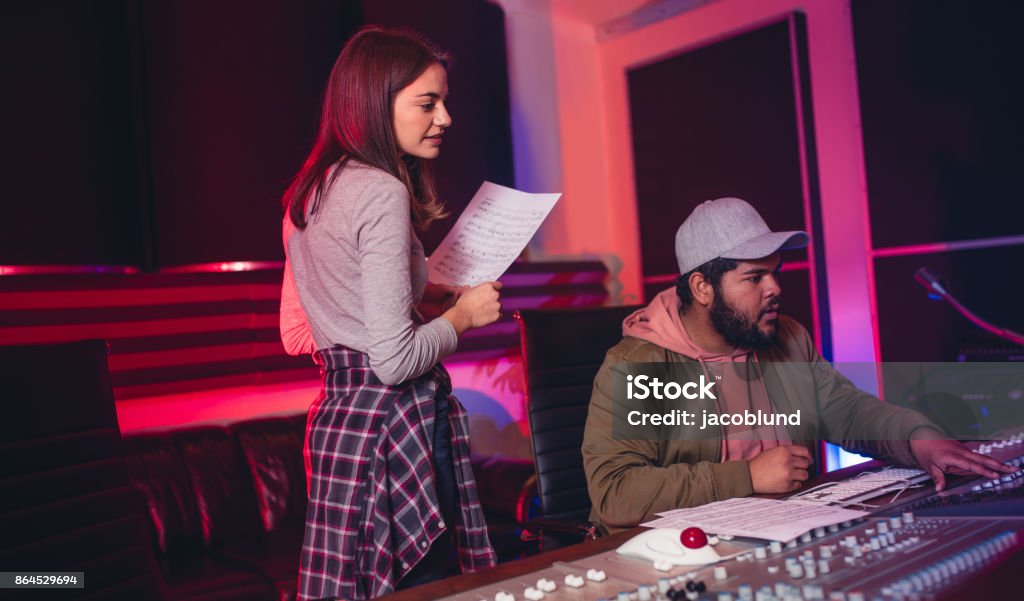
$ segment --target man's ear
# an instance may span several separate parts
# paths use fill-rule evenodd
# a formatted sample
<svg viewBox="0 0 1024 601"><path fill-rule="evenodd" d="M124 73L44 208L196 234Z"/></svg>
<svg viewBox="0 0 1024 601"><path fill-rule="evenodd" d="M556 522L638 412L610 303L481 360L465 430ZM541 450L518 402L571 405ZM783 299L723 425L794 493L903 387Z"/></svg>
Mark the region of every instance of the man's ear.
<svg viewBox="0 0 1024 601"><path fill-rule="evenodd" d="M710 281L700 272L695 271L687 278L693 300L702 306L707 307L711 306L714 296L714 291Z"/></svg>

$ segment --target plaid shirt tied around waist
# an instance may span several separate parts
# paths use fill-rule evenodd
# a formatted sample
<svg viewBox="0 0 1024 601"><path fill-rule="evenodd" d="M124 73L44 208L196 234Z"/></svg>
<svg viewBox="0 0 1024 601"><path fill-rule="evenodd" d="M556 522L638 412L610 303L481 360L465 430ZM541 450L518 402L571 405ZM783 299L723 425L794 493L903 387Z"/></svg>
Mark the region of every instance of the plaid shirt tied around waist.
<svg viewBox="0 0 1024 601"><path fill-rule="evenodd" d="M305 448L309 493L305 536L301 556L298 601L340 597L347 600L362 600L386 594L424 557L433 542L447 528L453 528L460 566L464 573L495 566L495 554L490 544L470 462L467 413L451 392L450 378L440 363L422 376L394 386L383 385L372 372L366 355L340 346L315 352L314 359L321 368L322 391L308 412ZM459 493L459 524L444 524L435 489L432 456L435 396L449 394L453 465Z"/></svg>

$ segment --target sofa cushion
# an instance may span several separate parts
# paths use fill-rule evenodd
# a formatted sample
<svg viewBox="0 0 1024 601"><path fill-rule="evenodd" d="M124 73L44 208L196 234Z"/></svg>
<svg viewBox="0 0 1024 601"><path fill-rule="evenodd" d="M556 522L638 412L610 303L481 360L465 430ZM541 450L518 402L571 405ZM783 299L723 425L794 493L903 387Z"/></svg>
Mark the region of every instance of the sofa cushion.
<svg viewBox="0 0 1024 601"><path fill-rule="evenodd" d="M264 529L268 532L275 531L284 524L300 524L304 523L307 501L306 480L303 462L303 450L305 426L305 415L286 417L280 417L251 420L234 424L230 428L238 440L249 469Z"/></svg>
<svg viewBox="0 0 1024 601"><path fill-rule="evenodd" d="M299 558L303 540L304 528L303 524L290 524L271 533L256 537L250 540L240 541L220 549L216 552L217 556L234 565L262 573L272 583L277 592L277 601L294 601L297 591Z"/></svg>
<svg viewBox="0 0 1024 601"><path fill-rule="evenodd" d="M130 477L146 498L151 525L153 541L159 556L163 557L201 552L204 545L202 529L189 475L171 434L146 434L125 437L123 442Z"/></svg>
<svg viewBox="0 0 1024 601"><path fill-rule="evenodd" d="M248 467L235 438L226 427L198 427L174 433L174 441L186 468L198 511L202 535L207 547L211 548L234 541L247 538L263 529Z"/></svg>
<svg viewBox="0 0 1024 601"><path fill-rule="evenodd" d="M107 364L107 346L101 340L49 345L0 346L0 390L4 396L4 418L0 423L0 564L6 571L45 570L88 573L88 597L97 601L128 598L164 599L147 531L144 501L130 481L124 461Z"/></svg>
<svg viewBox="0 0 1024 601"><path fill-rule="evenodd" d="M160 561L160 567L168 593L168 597L174 601L270 601L276 598L276 593L273 587L265 577L255 572L226 564L207 555L196 554L164 559Z"/></svg>

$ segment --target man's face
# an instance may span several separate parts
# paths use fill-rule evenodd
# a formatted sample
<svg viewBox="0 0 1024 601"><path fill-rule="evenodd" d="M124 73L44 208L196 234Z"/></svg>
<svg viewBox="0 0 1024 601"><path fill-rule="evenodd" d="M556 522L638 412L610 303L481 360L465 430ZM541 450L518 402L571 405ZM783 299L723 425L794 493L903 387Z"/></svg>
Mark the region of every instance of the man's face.
<svg viewBox="0 0 1024 601"><path fill-rule="evenodd" d="M732 346L751 349L762 349L771 346L776 339L781 289L777 278L781 262L779 253L761 259L746 261L737 261L737 268L724 274L715 293L711 308L710 315L714 328Z"/></svg>

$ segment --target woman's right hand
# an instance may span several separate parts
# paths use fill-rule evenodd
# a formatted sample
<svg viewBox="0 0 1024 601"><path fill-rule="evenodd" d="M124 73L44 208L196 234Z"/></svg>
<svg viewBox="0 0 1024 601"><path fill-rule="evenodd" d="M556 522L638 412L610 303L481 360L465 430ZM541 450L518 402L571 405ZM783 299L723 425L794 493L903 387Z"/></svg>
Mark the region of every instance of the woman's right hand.
<svg viewBox="0 0 1024 601"><path fill-rule="evenodd" d="M482 283L469 289L462 293L453 307L441 316L451 322L456 331L460 335L470 329L485 326L498 320L500 316L499 290L502 286L501 282L494 281Z"/></svg>

